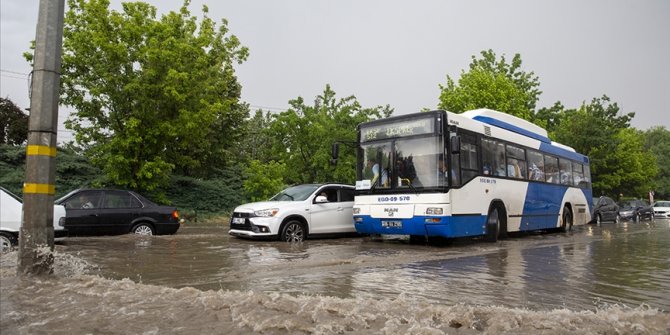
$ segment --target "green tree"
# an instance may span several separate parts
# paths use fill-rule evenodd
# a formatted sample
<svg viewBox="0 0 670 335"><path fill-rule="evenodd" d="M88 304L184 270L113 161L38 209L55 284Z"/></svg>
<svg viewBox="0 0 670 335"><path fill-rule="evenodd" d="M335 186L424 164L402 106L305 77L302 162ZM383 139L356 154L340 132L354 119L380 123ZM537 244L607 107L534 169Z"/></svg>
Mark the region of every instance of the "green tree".
<svg viewBox="0 0 670 335"><path fill-rule="evenodd" d="M655 187L654 185L655 197L658 199L670 199L670 131L660 125L656 127L653 127L643 133L644 139L644 148L652 152L655 157L659 171L655 179Z"/></svg>
<svg viewBox="0 0 670 335"><path fill-rule="evenodd" d="M234 74L233 63L240 63L246 59L248 52L235 36L228 34L227 23L224 19L219 27L207 15L209 10L203 5L203 18L199 21L188 11L189 1L185 1L179 12L170 12L156 19L156 7L140 2L123 3L123 12L110 10L108 0L69 0L65 19L62 70L62 103L74 107L75 111L66 123L66 127L75 131L75 138L95 164L101 167L112 182L118 185L143 190L151 190L166 184L172 172L178 172L185 175L203 175L212 167L222 164L232 155L228 150L242 136L240 126L248 113L247 106L239 102L241 88Z"/></svg>
<svg viewBox="0 0 670 335"><path fill-rule="evenodd" d="M275 143L281 140L271 130L271 126L274 121L272 114L261 110L257 110L254 115L246 120L244 127L244 133L247 134L242 141L239 142L239 147L236 151L241 162L246 162L253 160L257 160L263 163L267 163L273 160L280 160L280 155L273 150Z"/></svg>
<svg viewBox="0 0 670 335"><path fill-rule="evenodd" d="M614 194L622 194L639 198L646 198L648 191L653 189L654 178L659 172L657 165L655 156L649 151L644 149L644 137L642 133L632 128L625 128L620 130L616 137L617 143L616 151L610 154L618 165L617 173L620 178L620 182L618 186L614 188Z"/></svg>
<svg viewBox="0 0 670 335"><path fill-rule="evenodd" d="M272 196L282 190L285 186L284 181L284 177L286 173L286 164L279 162L271 161L267 163L263 163L258 160L251 160L244 173L245 177L243 184L246 197L252 201L262 201L267 200Z"/></svg>
<svg viewBox="0 0 670 335"><path fill-rule="evenodd" d="M534 73L521 70L522 61L520 54L516 54L509 65L503 54L498 61L495 54L491 49L481 52L481 58L476 58L473 54L471 64L468 72L462 71L458 84L448 75L446 86L440 85L441 93L439 99L438 108L458 113L477 108L489 108L510 114L528 120L532 118L536 104L541 93L539 89L539 79Z"/></svg>
<svg viewBox="0 0 670 335"><path fill-rule="evenodd" d="M28 123L29 117L17 106L10 99L0 98L0 144L20 145L25 143L27 141L28 127Z"/></svg>
<svg viewBox="0 0 670 335"><path fill-rule="evenodd" d="M633 135L629 134L630 120L634 117L634 113L622 114L617 104L604 95L600 98L595 98L588 104L584 103L579 109L559 110L553 110L555 128L550 133L551 137L558 142L571 146L578 152L589 156L592 175L594 195L606 194L617 195L623 191L627 195L634 189L648 187L648 183L656 170L648 170L644 164L655 164L645 152ZM554 107L560 106L559 102Z"/></svg>
<svg viewBox="0 0 670 335"><path fill-rule="evenodd" d="M301 96L288 102L291 107L286 111L275 115L269 130L280 140L276 142L273 149L280 157L280 161L286 164L286 171L285 180L286 184L333 181L338 182L353 183L355 179L355 168L356 156L353 147L342 145L337 166L333 168L330 163L331 155L331 145L336 142L347 144L355 143L357 125L376 118L387 117L393 112L388 105L384 107L363 108L353 95L338 100L334 91L327 85L322 95L317 96L313 106L307 106Z"/></svg>

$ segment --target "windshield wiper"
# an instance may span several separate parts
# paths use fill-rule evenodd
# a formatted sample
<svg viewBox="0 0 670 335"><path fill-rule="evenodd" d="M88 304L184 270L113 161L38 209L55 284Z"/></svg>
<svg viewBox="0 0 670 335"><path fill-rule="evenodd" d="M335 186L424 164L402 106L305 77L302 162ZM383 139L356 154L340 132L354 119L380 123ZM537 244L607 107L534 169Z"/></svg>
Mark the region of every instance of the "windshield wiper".
<svg viewBox="0 0 670 335"><path fill-rule="evenodd" d="M400 178L400 185L398 186L402 186L402 180L407 181L408 187L414 192L415 192L418 196L419 192L412 184L412 181L408 178Z"/></svg>

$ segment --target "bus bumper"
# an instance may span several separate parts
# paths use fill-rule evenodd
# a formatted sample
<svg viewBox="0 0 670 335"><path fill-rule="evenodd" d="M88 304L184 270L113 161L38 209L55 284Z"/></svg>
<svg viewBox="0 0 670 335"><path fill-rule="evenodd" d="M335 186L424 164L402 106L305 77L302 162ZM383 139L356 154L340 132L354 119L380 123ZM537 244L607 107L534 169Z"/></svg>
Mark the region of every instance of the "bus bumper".
<svg viewBox="0 0 670 335"><path fill-rule="evenodd" d="M426 216L417 216L410 219L373 218L367 215L354 215L354 222L356 231L361 234L403 235L438 236L449 238L483 235L485 231L486 216L476 215L448 216L444 217Z"/></svg>

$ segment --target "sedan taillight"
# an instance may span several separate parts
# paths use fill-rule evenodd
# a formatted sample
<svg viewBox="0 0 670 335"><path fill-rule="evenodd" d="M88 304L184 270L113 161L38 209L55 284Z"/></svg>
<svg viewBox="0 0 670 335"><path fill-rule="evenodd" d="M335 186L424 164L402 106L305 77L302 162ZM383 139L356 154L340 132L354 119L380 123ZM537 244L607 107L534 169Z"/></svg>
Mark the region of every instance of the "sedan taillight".
<svg viewBox="0 0 670 335"><path fill-rule="evenodd" d="M179 220L179 212L176 210L175 209L172 213L172 217L177 220Z"/></svg>

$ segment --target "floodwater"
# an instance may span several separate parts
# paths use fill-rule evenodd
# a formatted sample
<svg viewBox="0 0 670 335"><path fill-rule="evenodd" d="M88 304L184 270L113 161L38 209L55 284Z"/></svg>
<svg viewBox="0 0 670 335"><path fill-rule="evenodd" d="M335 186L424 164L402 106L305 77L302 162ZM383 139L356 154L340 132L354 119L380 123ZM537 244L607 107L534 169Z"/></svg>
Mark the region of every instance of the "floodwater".
<svg viewBox="0 0 670 335"><path fill-rule="evenodd" d="M365 334L670 334L670 220L651 222L578 226L570 233L541 233L516 235L494 244L467 238L440 245L415 245L402 238L350 238L311 240L300 244L240 240L227 235L227 226L203 227L183 226L176 235L147 237L125 236L64 238L57 242L55 250L55 274L48 278L16 278L16 251L0 256L0 334L13 334Z"/></svg>

